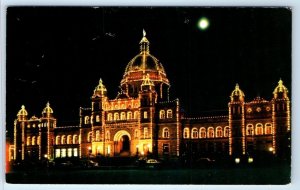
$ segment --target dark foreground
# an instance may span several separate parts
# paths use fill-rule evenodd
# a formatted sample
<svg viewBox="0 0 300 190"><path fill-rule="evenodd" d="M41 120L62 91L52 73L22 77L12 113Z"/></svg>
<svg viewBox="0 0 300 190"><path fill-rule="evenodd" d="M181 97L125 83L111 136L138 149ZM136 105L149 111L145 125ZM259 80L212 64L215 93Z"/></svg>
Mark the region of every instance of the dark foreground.
<svg viewBox="0 0 300 190"><path fill-rule="evenodd" d="M55 184L286 184L290 183L290 166L278 165L280 166L269 166L264 168L260 167L243 167L225 168L179 169L152 169L128 168L124 167L120 168L108 168L86 169L62 169L35 169L27 171L12 171L6 174L6 179L8 183L27 183L31 184L33 183L46 184L50 183Z"/></svg>

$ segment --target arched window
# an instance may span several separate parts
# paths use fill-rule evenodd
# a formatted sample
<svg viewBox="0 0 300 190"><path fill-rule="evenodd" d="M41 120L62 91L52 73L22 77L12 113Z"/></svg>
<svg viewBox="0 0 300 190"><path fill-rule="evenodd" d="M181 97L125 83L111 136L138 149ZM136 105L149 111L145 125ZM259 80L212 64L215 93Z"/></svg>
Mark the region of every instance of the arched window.
<svg viewBox="0 0 300 190"><path fill-rule="evenodd" d="M224 137L229 137L229 130L230 130L229 126L226 126L224 129Z"/></svg>
<svg viewBox="0 0 300 190"><path fill-rule="evenodd" d="M72 135L67 135L67 144L71 144L72 142Z"/></svg>
<svg viewBox="0 0 300 190"><path fill-rule="evenodd" d="M89 116L85 116L85 124L89 124L90 123Z"/></svg>
<svg viewBox="0 0 300 190"><path fill-rule="evenodd" d="M125 112L121 112L121 120L126 120L126 113Z"/></svg>
<svg viewBox="0 0 300 190"><path fill-rule="evenodd" d="M189 128L186 127L185 129L184 127L183 138L189 138Z"/></svg>
<svg viewBox="0 0 300 190"><path fill-rule="evenodd" d="M214 138L214 128L213 127L209 127L208 130L208 132L207 137L210 138Z"/></svg>
<svg viewBox="0 0 300 190"><path fill-rule="evenodd" d="M261 123L257 123L259 124L256 124L256 130L255 128L256 131L256 135L263 135L263 125Z"/></svg>
<svg viewBox="0 0 300 190"><path fill-rule="evenodd" d="M265 126L265 134L272 134L272 124L270 123L266 123Z"/></svg>
<svg viewBox="0 0 300 190"><path fill-rule="evenodd" d="M92 132L89 132L87 138L87 142L91 142L92 140Z"/></svg>
<svg viewBox="0 0 300 190"><path fill-rule="evenodd" d="M169 129L170 128L167 127L163 128L163 135L162 133L163 138L169 138Z"/></svg>
<svg viewBox="0 0 300 190"><path fill-rule="evenodd" d="M96 130L96 141L100 141L100 131L98 130Z"/></svg>
<svg viewBox="0 0 300 190"><path fill-rule="evenodd" d="M112 113L108 113L108 118L107 119L108 121L112 121L113 120Z"/></svg>
<svg viewBox="0 0 300 190"><path fill-rule="evenodd" d="M138 119L138 111L134 111L134 119Z"/></svg>
<svg viewBox="0 0 300 190"><path fill-rule="evenodd" d="M222 137L223 135L222 127L218 126L216 129L216 137Z"/></svg>
<svg viewBox="0 0 300 190"><path fill-rule="evenodd" d="M191 134L192 139L198 138L198 129L197 128L193 128Z"/></svg>
<svg viewBox="0 0 300 190"><path fill-rule="evenodd" d="M250 136L254 135L254 128L252 124L248 124L246 127L246 135Z"/></svg>
<svg viewBox="0 0 300 190"><path fill-rule="evenodd" d="M132 112L128 111L130 112L127 112L127 120L131 120L132 118Z"/></svg>
<svg viewBox="0 0 300 190"><path fill-rule="evenodd" d="M37 145L40 145L40 140L41 142L40 136L37 136Z"/></svg>
<svg viewBox="0 0 300 190"><path fill-rule="evenodd" d="M73 144L78 144L78 136L77 135L73 135Z"/></svg>
<svg viewBox="0 0 300 190"><path fill-rule="evenodd" d="M96 115L96 122L100 122L100 116L98 115Z"/></svg>
<svg viewBox="0 0 300 190"><path fill-rule="evenodd" d="M54 144L58 145L61 144L61 137L60 136L56 136L56 143Z"/></svg>
<svg viewBox="0 0 300 190"><path fill-rule="evenodd" d="M62 135L61 140L61 144L66 144L66 136L64 135Z"/></svg>
<svg viewBox="0 0 300 190"><path fill-rule="evenodd" d="M160 110L159 115L160 113L159 118L161 119L165 119L165 111L164 110Z"/></svg>
<svg viewBox="0 0 300 190"><path fill-rule="evenodd" d="M173 117L173 113L171 109L168 109L167 112L167 118L172 118Z"/></svg>
<svg viewBox="0 0 300 190"><path fill-rule="evenodd" d="M114 119L115 121L119 120L119 113L114 113Z"/></svg>
<svg viewBox="0 0 300 190"><path fill-rule="evenodd" d="M34 135L32 138L32 144L31 142L32 145L36 145L36 137Z"/></svg>
<svg viewBox="0 0 300 190"><path fill-rule="evenodd" d="M110 141L110 132L108 131L106 131L105 137L106 141Z"/></svg>
<svg viewBox="0 0 300 190"><path fill-rule="evenodd" d="M206 129L203 127L201 127L200 130L200 138L206 138Z"/></svg>
<svg viewBox="0 0 300 190"><path fill-rule="evenodd" d="M148 112L146 111L144 111L144 119L147 119L148 117Z"/></svg>
<svg viewBox="0 0 300 190"><path fill-rule="evenodd" d="M26 144L27 146L31 145L31 137L29 136L28 135Z"/></svg>

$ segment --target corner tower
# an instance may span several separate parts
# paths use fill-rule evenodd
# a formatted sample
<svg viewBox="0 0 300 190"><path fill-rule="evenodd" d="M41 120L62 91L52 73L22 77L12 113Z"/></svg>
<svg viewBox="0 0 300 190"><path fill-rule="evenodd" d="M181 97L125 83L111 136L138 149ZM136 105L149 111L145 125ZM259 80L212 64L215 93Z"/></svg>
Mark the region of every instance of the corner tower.
<svg viewBox="0 0 300 190"><path fill-rule="evenodd" d="M245 96L243 91L240 89L238 84L236 84L235 88L232 92L230 98L231 100L228 105L229 109L229 126L230 130L229 135L229 155L239 156L240 155L245 154L245 124L244 103L245 105L244 98Z"/></svg>
<svg viewBox="0 0 300 190"><path fill-rule="evenodd" d="M146 32L143 30L143 36L140 42L140 53L130 60L125 70L123 77L121 81L121 87L123 91L131 97L138 97L145 76L149 76L149 79L153 82L154 86L154 90L157 92L159 100L169 100L169 92L170 84L163 66L157 58L150 54L150 43L146 36Z"/></svg>
<svg viewBox="0 0 300 190"><path fill-rule="evenodd" d="M284 82L280 79L276 88L275 88L273 92L272 107L272 111L273 133L273 153L278 155L281 157L286 157L290 155L290 137L291 133L290 122L290 101L288 95L288 90L283 83Z"/></svg>

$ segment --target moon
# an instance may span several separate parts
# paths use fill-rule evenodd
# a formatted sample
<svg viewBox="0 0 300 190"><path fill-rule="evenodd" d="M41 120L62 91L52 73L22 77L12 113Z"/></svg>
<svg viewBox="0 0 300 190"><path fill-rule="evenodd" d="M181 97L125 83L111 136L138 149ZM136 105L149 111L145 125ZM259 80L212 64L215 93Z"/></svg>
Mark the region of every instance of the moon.
<svg viewBox="0 0 300 190"><path fill-rule="evenodd" d="M206 30L209 26L209 20L207 18L203 17L198 20L198 24L197 24L199 29L202 30Z"/></svg>

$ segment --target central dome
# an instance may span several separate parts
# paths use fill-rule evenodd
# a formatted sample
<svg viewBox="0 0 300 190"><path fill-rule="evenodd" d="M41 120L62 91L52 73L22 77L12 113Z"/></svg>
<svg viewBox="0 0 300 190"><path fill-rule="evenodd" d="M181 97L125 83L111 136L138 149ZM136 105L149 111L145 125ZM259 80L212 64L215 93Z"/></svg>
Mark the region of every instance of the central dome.
<svg viewBox="0 0 300 190"><path fill-rule="evenodd" d="M148 53L140 53L140 54L134 57L128 64L125 70L125 75L129 73L129 72L144 71L158 71L165 75L165 71L162 65L157 58L156 58L152 55Z"/></svg>
<svg viewBox="0 0 300 190"><path fill-rule="evenodd" d="M146 33L147 32L143 31L143 36L139 44L140 46L140 53L130 60L125 70L121 84L122 89L131 96L136 97L140 89L140 85L141 85L146 75L148 75L150 80L151 80L160 92L164 88L169 88L170 85L163 66L157 58L150 54L149 47L150 43L146 37ZM163 97L163 93L161 93L161 97Z"/></svg>

